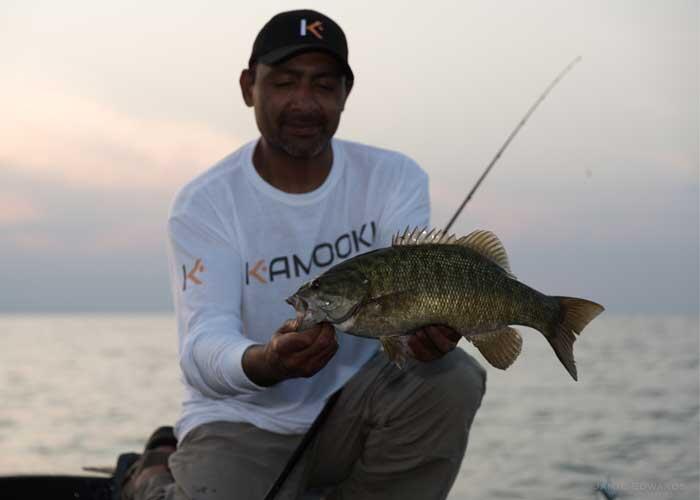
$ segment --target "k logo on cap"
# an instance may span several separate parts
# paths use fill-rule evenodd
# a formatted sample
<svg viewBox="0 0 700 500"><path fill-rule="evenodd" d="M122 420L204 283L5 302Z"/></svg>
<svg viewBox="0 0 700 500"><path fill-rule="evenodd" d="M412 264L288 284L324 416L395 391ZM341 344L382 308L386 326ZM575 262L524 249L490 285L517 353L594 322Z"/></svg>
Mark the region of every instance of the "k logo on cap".
<svg viewBox="0 0 700 500"><path fill-rule="evenodd" d="M321 21L316 21L311 24L307 25L307 21L305 18L301 20L301 26L300 30L301 32L301 36L306 36L308 31L310 32L319 39L324 39L320 32L324 29Z"/></svg>

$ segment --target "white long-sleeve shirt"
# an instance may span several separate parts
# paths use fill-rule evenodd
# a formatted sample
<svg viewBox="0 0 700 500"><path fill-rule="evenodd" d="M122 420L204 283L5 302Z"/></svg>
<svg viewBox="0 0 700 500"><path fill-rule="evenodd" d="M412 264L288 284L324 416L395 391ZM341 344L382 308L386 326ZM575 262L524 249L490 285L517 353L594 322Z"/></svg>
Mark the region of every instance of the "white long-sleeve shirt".
<svg viewBox="0 0 700 500"><path fill-rule="evenodd" d="M294 310L284 301L303 284L346 258L389 245L392 234L409 226L427 226L429 221L428 177L414 161L401 154L333 138L333 165L324 183L311 193L293 194L280 191L259 177L251 160L257 140L242 147L185 186L175 198L168 221L170 277L178 323L180 363L186 392L176 433L180 439L192 428L210 421L248 422L262 429L284 434L305 433L331 394L347 382L378 349L377 341L338 333L339 350L332 359L315 377L286 380L271 387L258 387L242 370L242 355L250 345L266 343L286 318L294 318Z"/></svg>

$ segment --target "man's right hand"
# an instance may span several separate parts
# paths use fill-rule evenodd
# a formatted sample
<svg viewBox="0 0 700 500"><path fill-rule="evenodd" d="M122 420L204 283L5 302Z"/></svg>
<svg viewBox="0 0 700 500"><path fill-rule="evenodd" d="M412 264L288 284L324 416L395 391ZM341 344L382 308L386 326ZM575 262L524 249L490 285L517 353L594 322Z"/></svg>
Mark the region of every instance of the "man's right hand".
<svg viewBox="0 0 700 500"><path fill-rule="evenodd" d="M338 347L333 326L326 322L318 324L309 329L302 331L297 331L299 320L287 320L273 335L268 344L252 346L245 351L243 358L243 369L251 381L261 386L270 386L287 379L301 377L311 377L323 368L330 360L336 352Z"/></svg>

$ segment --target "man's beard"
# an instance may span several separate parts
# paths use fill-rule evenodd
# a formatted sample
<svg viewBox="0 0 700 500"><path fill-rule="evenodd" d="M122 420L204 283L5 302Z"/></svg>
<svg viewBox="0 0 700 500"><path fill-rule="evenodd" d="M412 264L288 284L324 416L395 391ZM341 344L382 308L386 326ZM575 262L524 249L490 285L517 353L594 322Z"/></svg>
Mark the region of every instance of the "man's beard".
<svg viewBox="0 0 700 500"><path fill-rule="evenodd" d="M310 159L316 157L325 151L331 139L325 135L319 135L314 141L301 143L297 140L283 137L276 138L272 145L280 149L293 158L302 159Z"/></svg>
<svg viewBox="0 0 700 500"><path fill-rule="evenodd" d="M316 157L326 150L330 142L332 135L328 133L327 122L317 115L283 115L278 126L279 132L272 142L272 145L280 149L293 158L302 159L308 159ZM296 137L290 134L286 134L284 130L287 124L315 126L319 128L319 132L315 136L307 138Z"/></svg>

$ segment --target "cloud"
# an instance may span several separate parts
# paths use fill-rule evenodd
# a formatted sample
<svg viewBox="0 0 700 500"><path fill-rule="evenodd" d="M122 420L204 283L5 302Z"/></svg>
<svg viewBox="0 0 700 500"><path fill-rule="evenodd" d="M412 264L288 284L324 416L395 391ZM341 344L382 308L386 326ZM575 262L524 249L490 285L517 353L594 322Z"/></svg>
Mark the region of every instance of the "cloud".
<svg viewBox="0 0 700 500"><path fill-rule="evenodd" d="M19 224L31 222L39 218L42 214L41 208L34 202L26 196L19 196L15 193L4 191L0 191L0 227L5 226L11 226Z"/></svg>
<svg viewBox="0 0 700 500"><path fill-rule="evenodd" d="M0 121L0 162L11 165L21 165L24 172L40 178L61 181L72 185L114 190L145 189L158 189L179 185L241 144L240 140L214 131L201 123L140 118L133 116L105 103L72 94L66 90L32 82L6 81L0 85L0 106L3 110L3 117Z"/></svg>
<svg viewBox="0 0 700 500"><path fill-rule="evenodd" d="M150 118L77 93L66 86L57 86L49 82L3 79L0 83L0 186L0 257L14 272L0 284L0 309L12 311L27 310L123 310L161 309L169 306L165 252L165 223L172 196L180 186L240 145L242 141L195 121Z"/></svg>
<svg viewBox="0 0 700 500"><path fill-rule="evenodd" d="M13 193L13 200L31 200L38 213L31 219L5 226L0 225L0 259L10 271L0 284L0 310L9 311L53 310L136 310L163 309L169 307L165 252L165 223L171 194L160 190L136 189L125 197L125 192L73 184L67 181L41 179L30 169L0 165L3 176L3 189Z"/></svg>
<svg viewBox="0 0 700 500"><path fill-rule="evenodd" d="M59 246L63 249L64 245L57 245L58 242L49 235L35 232L20 232L10 237L10 243L19 251L24 252L28 252L33 254L51 252L55 252Z"/></svg>
<svg viewBox="0 0 700 500"><path fill-rule="evenodd" d="M3 187L8 196L0 195L0 211L6 206L3 217L8 223L0 226L3 230L0 234L0 254L25 253L38 257L48 252L68 258L112 258L116 255L151 255L162 252L165 222L173 188L169 191L142 188L126 191L75 185L65 180L60 181L37 178L37 174L29 169L18 167L10 167L0 164L0 168L3 172Z"/></svg>

